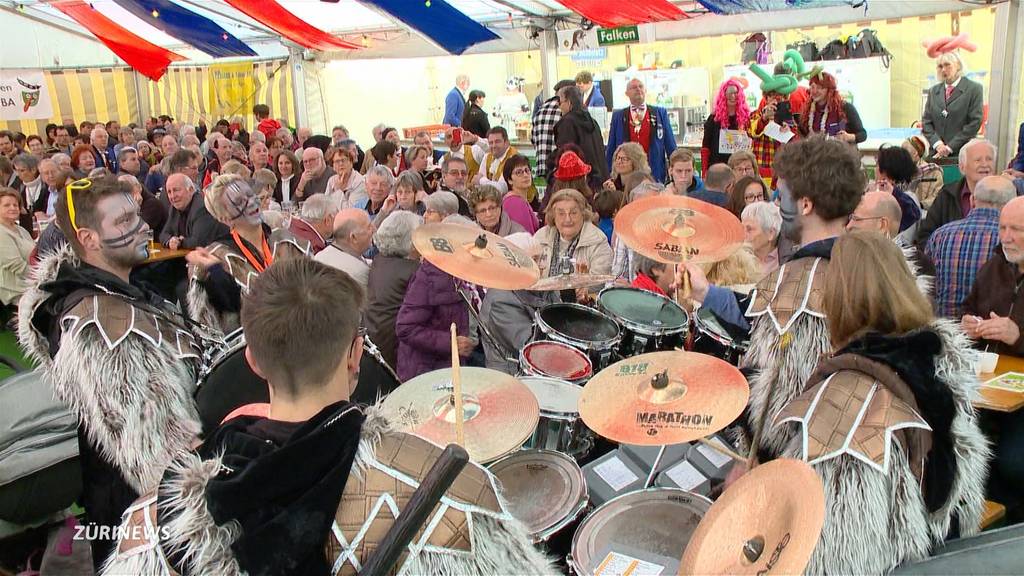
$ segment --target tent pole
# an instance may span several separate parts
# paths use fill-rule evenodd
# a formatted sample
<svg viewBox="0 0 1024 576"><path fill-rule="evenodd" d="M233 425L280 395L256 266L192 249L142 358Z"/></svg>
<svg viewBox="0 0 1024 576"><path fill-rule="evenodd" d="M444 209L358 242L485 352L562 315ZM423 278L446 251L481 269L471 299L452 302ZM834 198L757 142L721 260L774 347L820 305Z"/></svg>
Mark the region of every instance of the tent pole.
<svg viewBox="0 0 1024 576"><path fill-rule="evenodd" d="M994 47L990 69L989 112L986 130L986 138L998 147L997 167L1003 167L1016 152L1016 140L1019 124L1024 118L1017 118L1022 95L1020 91L1022 68L1024 64L1024 12L1022 8L1022 0L1011 0L997 6L993 42Z"/></svg>
<svg viewBox="0 0 1024 576"><path fill-rule="evenodd" d="M556 57L557 37L555 32L552 28L551 30L545 30L541 33L540 54L542 85L541 93L543 101L553 96L553 85L558 82L557 75Z"/></svg>
<svg viewBox="0 0 1024 576"><path fill-rule="evenodd" d="M149 98L148 86L145 85L145 81L140 73L132 68L137 101L136 111L138 115L138 126L145 126L145 122L151 115L151 108Z"/></svg>
<svg viewBox="0 0 1024 576"><path fill-rule="evenodd" d="M308 121L305 80L305 74L303 62L303 50L299 49L291 49L288 64L292 70L292 84L293 98L295 106L295 128L309 126Z"/></svg>

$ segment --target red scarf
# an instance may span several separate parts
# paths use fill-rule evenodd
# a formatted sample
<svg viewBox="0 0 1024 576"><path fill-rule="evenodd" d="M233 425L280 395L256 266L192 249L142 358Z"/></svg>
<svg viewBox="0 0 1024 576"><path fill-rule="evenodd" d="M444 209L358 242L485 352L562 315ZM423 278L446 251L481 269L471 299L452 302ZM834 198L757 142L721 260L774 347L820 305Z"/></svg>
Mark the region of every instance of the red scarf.
<svg viewBox="0 0 1024 576"><path fill-rule="evenodd" d="M659 294L667 297L667 293L658 286L653 279L641 272L638 272L632 283L632 287L638 288Z"/></svg>

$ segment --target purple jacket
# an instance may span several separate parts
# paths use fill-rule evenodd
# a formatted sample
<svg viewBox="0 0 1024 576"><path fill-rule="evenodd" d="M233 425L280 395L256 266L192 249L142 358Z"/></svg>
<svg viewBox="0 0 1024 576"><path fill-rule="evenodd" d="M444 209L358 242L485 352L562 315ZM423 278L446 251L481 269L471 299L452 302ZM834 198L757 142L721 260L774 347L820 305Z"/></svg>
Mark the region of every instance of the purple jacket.
<svg viewBox="0 0 1024 576"><path fill-rule="evenodd" d="M451 345L450 324L455 322L459 335L465 335L468 330L468 307L456 289L453 277L426 261L422 262L409 284L396 321L396 333L398 341L398 376L403 382L427 372L451 366Z"/></svg>

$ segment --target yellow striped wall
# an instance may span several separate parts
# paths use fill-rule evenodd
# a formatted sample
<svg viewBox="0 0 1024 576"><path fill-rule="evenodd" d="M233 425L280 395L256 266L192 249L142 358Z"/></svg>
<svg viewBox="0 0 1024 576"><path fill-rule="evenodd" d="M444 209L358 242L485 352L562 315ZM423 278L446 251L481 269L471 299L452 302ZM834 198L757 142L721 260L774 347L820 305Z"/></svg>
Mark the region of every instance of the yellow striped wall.
<svg viewBox="0 0 1024 576"><path fill-rule="evenodd" d="M138 113L138 99L134 78L135 73L128 67L112 68L66 69L46 70L44 74L51 96L53 114L51 118L39 120L0 121L0 129L19 131L27 135L44 133L46 124L72 122L76 125L85 120L100 121L116 120L122 123L137 121Z"/></svg>

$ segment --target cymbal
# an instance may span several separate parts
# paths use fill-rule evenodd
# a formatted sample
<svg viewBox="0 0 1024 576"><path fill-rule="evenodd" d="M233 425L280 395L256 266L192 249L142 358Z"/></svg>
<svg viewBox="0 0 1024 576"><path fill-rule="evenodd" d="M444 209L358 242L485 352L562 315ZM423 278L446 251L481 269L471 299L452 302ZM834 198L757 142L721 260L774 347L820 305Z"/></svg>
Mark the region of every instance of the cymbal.
<svg viewBox="0 0 1024 576"><path fill-rule="evenodd" d="M502 237L475 227L455 224L426 224L413 231L413 243L421 256L448 274L483 287L510 290L526 288L535 283L540 275L539 268L527 253Z"/></svg>
<svg viewBox="0 0 1024 576"><path fill-rule="evenodd" d="M461 367L460 372L463 400L465 448L473 460L480 463L490 462L520 449L523 444L534 432L539 419L539 403L530 388L513 377L498 371L473 367ZM383 399L381 406L386 417L399 430L423 437L441 446L455 442L454 405L452 401L452 370L448 368L434 371L418 376L404 383Z"/></svg>
<svg viewBox="0 0 1024 576"><path fill-rule="evenodd" d="M562 274L555 276L542 278L533 285L528 288L528 290L535 291L550 291L571 290L605 284L614 281L617 277L610 275L576 274Z"/></svg>
<svg viewBox="0 0 1024 576"><path fill-rule="evenodd" d="M736 481L709 509L689 541L680 564L678 574L736 575L775 574L799 574L803 572L818 541L825 515L823 486L816 472L802 460L778 459L759 466Z"/></svg>
<svg viewBox="0 0 1024 576"><path fill-rule="evenodd" d="M606 368L588 381L579 400L580 415L586 425L597 434L617 442L650 446L659 446L693 441L723 429L739 416L745 407L749 396L748 384L740 371L723 360L704 354L679 351L664 351L639 355L618 362Z"/></svg>
<svg viewBox="0 0 1024 576"><path fill-rule="evenodd" d="M657 261L670 264L685 262L702 263L716 262L727 258L741 246L744 240L744 231L738 218L726 209L703 201L683 196L659 195L642 198L628 204L617 213L614 220L614 232L634 251Z"/></svg>

